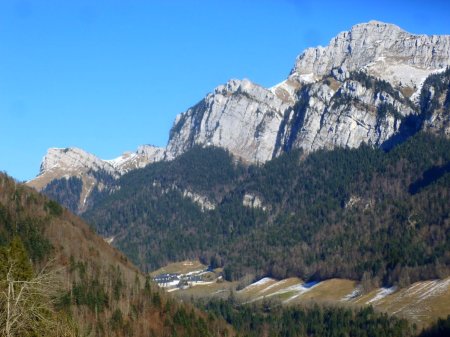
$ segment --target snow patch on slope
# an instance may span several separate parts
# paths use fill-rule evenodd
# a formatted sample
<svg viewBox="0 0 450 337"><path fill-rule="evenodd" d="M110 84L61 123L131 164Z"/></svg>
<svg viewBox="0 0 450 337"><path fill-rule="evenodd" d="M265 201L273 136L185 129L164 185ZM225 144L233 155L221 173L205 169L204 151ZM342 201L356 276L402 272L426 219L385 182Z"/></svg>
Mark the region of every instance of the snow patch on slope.
<svg viewBox="0 0 450 337"><path fill-rule="evenodd" d="M296 292L296 294L295 294L284 301L282 302L284 303L288 303L292 301L305 293L310 291L311 290L320 283L315 281L313 285L307 284L295 285L279 291L274 294L282 294L292 292Z"/></svg>
<svg viewBox="0 0 450 337"><path fill-rule="evenodd" d="M416 104L420 103L419 102L420 95L425 81L428 77L429 76L433 74L439 74L445 72L447 68L442 68L431 72L427 75L422 77L418 83L416 91L413 94L410 99L413 102Z"/></svg>
<svg viewBox="0 0 450 337"><path fill-rule="evenodd" d="M244 290L248 290L252 288L261 286L273 281L276 281L273 279L268 277L264 277L266 278L263 278L258 281L251 284L245 288L244 289Z"/></svg>
<svg viewBox="0 0 450 337"><path fill-rule="evenodd" d="M362 291L360 287L356 287L352 292L344 296L341 300L342 302L346 301L350 301L362 295Z"/></svg>
<svg viewBox="0 0 450 337"><path fill-rule="evenodd" d="M240 291L241 292L247 292L255 288L264 287L257 292L258 295L247 302L249 303L261 300L265 298L276 296L284 295L288 294L290 296L282 302L284 303L288 303L316 287L320 282L315 282L305 283L299 279L296 284L291 284L292 279L288 279L277 281L271 278L264 278L259 281L254 283L253 283ZM264 286L272 282L276 282L266 287ZM292 285L284 286L283 285L288 282ZM279 288L275 291L270 293L268 291Z"/></svg>
<svg viewBox="0 0 450 337"><path fill-rule="evenodd" d="M366 304L370 304L378 301L384 298L389 295L394 293L397 289L396 287L392 287L388 288L382 288L378 290L376 294L373 298L366 302Z"/></svg>

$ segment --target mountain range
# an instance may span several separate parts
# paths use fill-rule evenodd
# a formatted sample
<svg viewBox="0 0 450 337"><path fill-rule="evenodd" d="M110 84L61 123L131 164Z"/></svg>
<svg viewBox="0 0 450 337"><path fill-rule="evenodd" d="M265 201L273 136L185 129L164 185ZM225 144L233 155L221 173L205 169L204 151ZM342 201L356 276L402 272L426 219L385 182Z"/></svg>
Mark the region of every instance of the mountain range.
<svg viewBox="0 0 450 337"><path fill-rule="evenodd" d="M28 184L42 189L45 194L83 216L95 229L145 270L155 269L167 263L188 258L201 258L204 263L223 267L227 280L238 279L246 274L279 278L297 276L307 280L319 280L336 277L360 280L365 275L378 285L407 284L416 281L448 276L448 182L450 162L449 118L450 114L449 36L412 35L393 25L373 21L355 26L333 39L328 46L309 49L300 55L288 79L269 90L247 81L231 80L176 118L166 149L146 147L112 161L103 161L78 149L50 150L43 162L41 174Z"/></svg>
<svg viewBox="0 0 450 337"><path fill-rule="evenodd" d="M261 164L293 149L303 149L306 155L319 149L332 149L338 147L356 148L364 143L376 147L388 149L422 129L449 136L450 132L448 121L448 115L442 107L448 107L450 100L445 90L433 83L424 84L431 75L444 73L450 64L450 36L411 35L395 25L374 21L353 26L349 31L340 33L325 47L309 48L299 55L287 79L272 88L264 88L248 80L231 80L215 89L197 104L175 118L166 149L145 145L134 152L126 153L113 160L103 160L78 148L49 149L42 162L39 175L27 184L39 190L44 190L54 181L74 177L81 180L81 188L77 188L71 204L66 206L79 214L89 209L90 197L95 189L102 191L111 179L116 179L125 173L157 161L173 159L195 146L214 146L226 149L236 158L248 164Z"/></svg>
<svg viewBox="0 0 450 337"><path fill-rule="evenodd" d="M144 145L113 160L103 160L79 148L49 149L42 162L39 176L25 184L45 194L50 200L1 175L0 243L12 241L14 223L36 267L50 256L57 256L59 263L68 268L63 274L66 284L61 308L72 314L84 330L99 335L125 335L128 326L142 332L151 329L168 334L225 335L232 331L218 316L250 336L257 334L250 326L263 330L277 327L270 313L291 323L300 315L308 316L312 325L304 335L316 335L317 317L340 315L362 322L357 331L363 331L366 318L379 320L368 308L357 312L331 311L324 316L322 309L281 309L265 302L243 323L240 316L248 313L247 307L235 305L231 292L226 302L211 302L203 307L209 316L190 307L173 301L145 282L145 277L129 260L146 272L176 261L195 259L220 273L227 282L266 280L274 284L291 279L324 286L338 278L366 292L363 298L388 289L404 289L401 295L429 281L442 286L438 305L447 304L450 264L450 35L434 36L411 34L392 24L373 21L357 25L333 38L327 47L309 48L299 55L287 79L268 89L245 79L233 79L215 89L191 108L175 117L166 148ZM400 335L414 335L405 322L395 319L377 325L392 328ZM59 204L82 217L104 240L100 239L84 222L63 208ZM104 327L98 323L107 321L119 328Z"/></svg>

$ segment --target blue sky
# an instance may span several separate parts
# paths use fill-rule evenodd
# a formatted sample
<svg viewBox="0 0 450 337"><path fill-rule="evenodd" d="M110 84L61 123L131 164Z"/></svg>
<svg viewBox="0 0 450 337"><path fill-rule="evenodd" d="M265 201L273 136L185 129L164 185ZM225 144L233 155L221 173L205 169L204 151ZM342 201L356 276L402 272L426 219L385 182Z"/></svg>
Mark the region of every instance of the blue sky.
<svg viewBox="0 0 450 337"><path fill-rule="evenodd" d="M175 116L201 100L203 96L231 78L247 78L264 86L271 86L286 78L297 56L307 47L327 44L332 37L356 24L374 19L397 24L411 33L450 34L450 1L375 1L370 7L359 1L229 0L225 1L206 0L202 1L78 0L74 1L48 0L1 0L0 6L0 169L20 180L30 179L38 173L40 161L49 147L80 147L105 159L111 159L142 144L165 145Z"/></svg>

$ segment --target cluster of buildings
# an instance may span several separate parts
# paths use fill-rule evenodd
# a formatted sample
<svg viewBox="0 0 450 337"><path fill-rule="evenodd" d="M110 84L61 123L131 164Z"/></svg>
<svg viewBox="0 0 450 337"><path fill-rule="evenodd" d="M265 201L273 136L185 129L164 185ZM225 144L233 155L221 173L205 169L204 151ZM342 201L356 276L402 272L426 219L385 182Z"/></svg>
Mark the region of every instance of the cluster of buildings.
<svg viewBox="0 0 450 337"><path fill-rule="evenodd" d="M179 288L184 289L189 287L200 283L204 283L204 280L202 276L202 271L197 273L182 274L176 273L168 273L156 275L153 279L160 287L167 288Z"/></svg>

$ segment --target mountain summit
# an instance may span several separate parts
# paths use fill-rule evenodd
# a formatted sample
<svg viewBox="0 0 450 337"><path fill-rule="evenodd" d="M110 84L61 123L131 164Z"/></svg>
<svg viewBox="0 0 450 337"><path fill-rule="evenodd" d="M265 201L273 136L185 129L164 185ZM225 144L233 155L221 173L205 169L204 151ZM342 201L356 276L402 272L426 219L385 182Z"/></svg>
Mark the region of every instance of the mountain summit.
<svg viewBox="0 0 450 337"><path fill-rule="evenodd" d="M298 57L290 77L301 78L306 76L317 78L329 75L333 69L340 69L348 72L362 70L371 75L387 81L394 86L400 85L404 87L409 86L416 89L430 73L437 70L446 68L450 61L450 36L413 35L403 30L398 26L377 21L372 21L353 26L350 31L342 32L332 39L327 47L309 48Z"/></svg>
<svg viewBox="0 0 450 337"><path fill-rule="evenodd" d="M92 154L78 148L49 148L42 161L39 175L34 179L26 183L30 186L42 191L53 181L62 179L67 180L71 178L80 183L76 204L76 206L65 205L73 211L80 213L86 209L86 203L89 196L95 188L102 189L105 182L105 178L115 179L128 172L135 169L141 168L150 163L158 161L164 158L164 150L160 148L150 145L142 145L134 152L127 152L116 158L111 160L103 160Z"/></svg>

